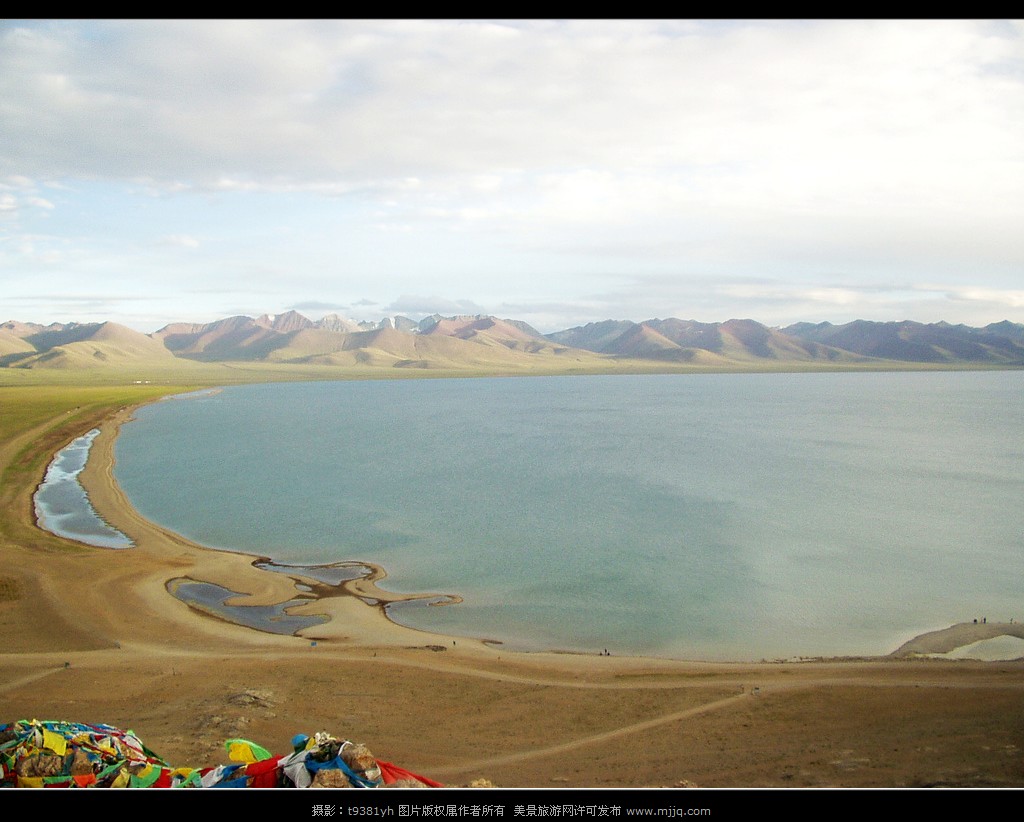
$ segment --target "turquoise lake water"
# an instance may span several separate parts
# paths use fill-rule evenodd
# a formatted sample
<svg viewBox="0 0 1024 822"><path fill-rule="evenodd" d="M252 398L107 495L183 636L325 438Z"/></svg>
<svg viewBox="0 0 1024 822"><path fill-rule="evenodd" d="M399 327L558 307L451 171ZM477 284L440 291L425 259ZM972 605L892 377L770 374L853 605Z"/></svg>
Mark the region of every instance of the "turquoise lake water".
<svg viewBox="0 0 1024 822"><path fill-rule="evenodd" d="M265 555L289 564L360 560L383 564L391 590L457 593L466 600L458 606L397 608L396 620L453 634L498 639L515 649L557 649L737 660L889 652L915 634L968 619L1024 619L1024 574L1024 372L979 372L601 376L295 383L242 386L147 405L122 431L116 446L116 479L143 515L204 545Z"/></svg>

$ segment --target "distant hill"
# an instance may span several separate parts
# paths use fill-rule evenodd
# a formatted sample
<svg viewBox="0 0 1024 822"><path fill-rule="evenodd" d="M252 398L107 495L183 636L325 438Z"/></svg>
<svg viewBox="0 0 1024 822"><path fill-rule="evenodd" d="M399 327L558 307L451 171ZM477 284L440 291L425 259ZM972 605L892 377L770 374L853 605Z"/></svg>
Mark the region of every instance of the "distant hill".
<svg viewBox="0 0 1024 822"><path fill-rule="evenodd" d="M721 323L703 323L670 318L648 320L641 323L622 321L606 321L551 334L547 338L567 345L596 351L619 358L635 358L708 364L769 363L791 362L798 363L819 361L836 363L864 361L865 357L829 345L803 339L763 325L752 320L731 320Z"/></svg>
<svg viewBox="0 0 1024 822"><path fill-rule="evenodd" d="M800 323L781 330L793 338L819 343L865 356L919 363L962 363L1021 364L1024 360L1024 325L1002 322L979 328L944 323L924 324L910 321L883 323L860 320L841 325Z"/></svg>
<svg viewBox="0 0 1024 822"><path fill-rule="evenodd" d="M1012 366L1024 367L1024 325L1005 321L980 328L942 323L854 321L843 325L799 323L783 328L771 328L748 318L709 323L671 318L642 321L607 320L544 335L525 322L486 315L430 316L417 323L403 316L387 317L376 323L359 322L333 314L315 322L293 310L279 315L234 316L207 323L173 323L148 336L112 322L39 325L11 320L0 325L0 367L74 369L131 365L163 367L177 363L256 363L357 368L398 368L515 371L534 368L556 371L567 366L596 370L614 363L667 364L725 368L828 366L894 363Z"/></svg>
<svg viewBox="0 0 1024 822"><path fill-rule="evenodd" d="M28 324L6 323L2 330L11 332L31 348L12 352L0 357L0 365L28 368L94 368L134 363L163 364L174 362L174 356L161 342L153 337L112 322L91 324L57 324L45 327Z"/></svg>
<svg viewBox="0 0 1024 822"><path fill-rule="evenodd" d="M151 335L179 357L209 362L258 361L346 366L447 368L513 367L565 353L566 347L550 342L526 324L489 317L433 317L418 324L405 317L384 318L380 323L358 323L331 315L316 323L294 312L274 317L233 317L202 325L181 323L171 324ZM591 352L577 352L585 358L593 359Z"/></svg>

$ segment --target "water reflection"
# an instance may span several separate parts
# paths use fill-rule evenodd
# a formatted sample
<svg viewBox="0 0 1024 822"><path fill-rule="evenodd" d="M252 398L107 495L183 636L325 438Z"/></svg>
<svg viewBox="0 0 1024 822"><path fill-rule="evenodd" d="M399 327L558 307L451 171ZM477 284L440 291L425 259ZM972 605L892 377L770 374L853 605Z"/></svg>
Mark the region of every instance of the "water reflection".
<svg viewBox="0 0 1024 822"><path fill-rule="evenodd" d="M134 545L129 538L103 521L93 508L78 478L85 466L92 443L99 434L99 429L94 429L77 438L56 454L34 496L35 513L40 527L58 536L98 547L118 549L130 548Z"/></svg>
<svg viewBox="0 0 1024 822"><path fill-rule="evenodd" d="M327 616L304 616L288 614L286 609L307 603L311 600L298 598L274 605L229 605L226 601L240 594L213 583L199 582L186 578L179 578L168 581L166 588L172 595L199 611L246 627L277 634L293 635L302 630L329 621Z"/></svg>

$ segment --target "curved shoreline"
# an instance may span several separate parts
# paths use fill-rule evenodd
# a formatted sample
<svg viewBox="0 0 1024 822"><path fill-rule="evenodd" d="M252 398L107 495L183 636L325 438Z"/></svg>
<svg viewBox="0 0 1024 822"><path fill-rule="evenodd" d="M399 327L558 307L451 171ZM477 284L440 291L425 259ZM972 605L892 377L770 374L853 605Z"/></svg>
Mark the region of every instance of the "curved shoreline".
<svg viewBox="0 0 1024 822"><path fill-rule="evenodd" d="M256 565L274 562L273 558L205 546L188 539L145 518L135 509L114 476L114 445L121 426L132 419L139 405L121 409L97 426L100 432L93 442L86 465L79 477L90 503L102 519L129 537L135 544L131 551L153 556L168 556L172 550L177 552L177 567L167 567L161 585L164 597L175 598L164 588L171 579L182 576L180 561L186 557L195 565L187 575L197 581L210 583L239 593L226 601L230 605L275 605L295 599L300 592L296 585L306 586L315 593L308 603L288 608L291 614L325 616L326 622L297 632L296 636L314 640L346 639L359 644L400 643L404 645L425 640L450 642L453 638L404 626L390 619L385 606L392 603L422 599L442 599L455 604L462 601L458 595L435 593L397 593L381 588L378 583L387 577L387 571L377 563L352 560L370 570L365 576L343 581L337 586L329 586L312 576L303 575L301 566L292 566L298 573L288 574L262 569ZM229 623L247 631L256 630L236 623ZM479 642L485 648L483 641L464 638L465 643Z"/></svg>
<svg viewBox="0 0 1024 822"><path fill-rule="evenodd" d="M921 655L944 655L976 643L1005 636L1018 638L1024 640L1024 624L1013 622L980 622L976 620L971 623L958 623L946 628L920 634L902 645L890 655L894 657L909 657ZM1020 655L1024 657L1024 649Z"/></svg>
<svg viewBox="0 0 1024 822"><path fill-rule="evenodd" d="M0 470L4 471L0 525L0 687L7 717L43 716L132 728L168 761L199 766L225 761L223 740L240 735L276 750L288 750L294 733L322 730L366 743L377 755L457 787L482 776L502 788L647 788L692 785L709 788L1021 787L1016 719L1024 708L1024 661L1001 663L885 656L770 662L696 662L677 659L541 652L517 653L457 637L457 643L396 625L377 608L349 594L322 598L311 607L331 615L332 636L325 641L258 631L200 614L165 591L166 578L190 575L244 587L244 601L280 602L296 590L291 575L252 567L252 556L211 550L145 522L146 547L119 551L81 546L35 528L30 497L53 453L76 435L117 416L114 401L66 411L80 401L77 393L0 440ZM140 515L111 494L106 510L125 523ZM137 400L125 398L119 419L127 419ZM110 469L95 462L93 473Z"/></svg>
<svg viewBox="0 0 1024 822"><path fill-rule="evenodd" d="M125 535L111 528L92 506L79 478L91 451L92 442L99 433L99 428L91 428L88 432L76 438L55 453L49 463L42 481L36 488L32 496L36 525L56 536L96 547L118 550L133 547ZM61 526L59 520L69 516L74 516L76 512L55 513L48 509L49 504L43 497L48 490L64 483L76 485L84 507L84 514L97 529L108 533L76 533ZM85 450L85 459L81 467L70 471L57 464L62 460L67 461L67 451L76 446ZM57 478L53 477L54 467L58 467Z"/></svg>
<svg viewBox="0 0 1024 822"><path fill-rule="evenodd" d="M136 510L114 478L114 447L121 425L132 420L138 405L121 409L96 426L100 432L92 444L86 466L78 477L97 516L132 539L136 546L133 551L143 548L149 553L173 547L185 548L197 567L188 576L198 582L207 582L238 593L225 601L225 606L280 605L304 594L305 603L289 606L286 612L298 615L324 617L326 622L296 632L295 636L313 640L345 639L356 644L409 643L426 640L454 645L457 640L484 648L501 647L500 640L446 635L405 626L390 617L387 605L417 600L439 600L438 604L458 604L464 600L456 594L390 592L378 585L388 574L380 564L362 560L348 560L337 563L359 565L369 569L367 574L332 585L304 572L315 566L288 565L295 573L258 568L260 564L277 564L273 558L201 545L146 519ZM1016 623L961 623L917 635L889 653L880 650L876 657L902 658L946 654L978 642L1005 635L1024 638L1024 625ZM183 576L179 568L168 568L162 584L165 596L173 597L166 588L173 578ZM277 576L291 580L291 588L268 582L267 577ZM245 630L260 630L226 619L222 620ZM572 652L584 656L592 655L585 651ZM813 659L844 658L839 656Z"/></svg>

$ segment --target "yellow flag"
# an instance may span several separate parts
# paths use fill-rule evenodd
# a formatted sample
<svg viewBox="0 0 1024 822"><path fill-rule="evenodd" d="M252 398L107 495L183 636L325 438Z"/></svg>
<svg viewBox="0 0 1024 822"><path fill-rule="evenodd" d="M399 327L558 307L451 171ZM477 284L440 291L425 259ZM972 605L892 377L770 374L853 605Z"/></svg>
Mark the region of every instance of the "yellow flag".
<svg viewBox="0 0 1024 822"><path fill-rule="evenodd" d="M55 754L59 756L64 756L67 751L67 743L64 737L44 728L43 735L43 747L51 750Z"/></svg>
<svg viewBox="0 0 1024 822"><path fill-rule="evenodd" d="M224 743L231 761L249 764L267 759L272 756L266 749L248 740L238 738L228 740Z"/></svg>

